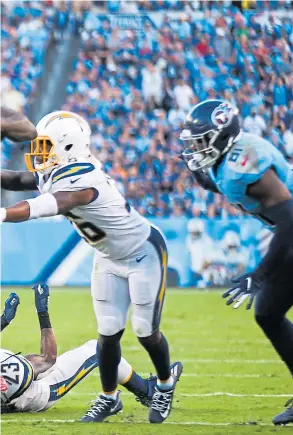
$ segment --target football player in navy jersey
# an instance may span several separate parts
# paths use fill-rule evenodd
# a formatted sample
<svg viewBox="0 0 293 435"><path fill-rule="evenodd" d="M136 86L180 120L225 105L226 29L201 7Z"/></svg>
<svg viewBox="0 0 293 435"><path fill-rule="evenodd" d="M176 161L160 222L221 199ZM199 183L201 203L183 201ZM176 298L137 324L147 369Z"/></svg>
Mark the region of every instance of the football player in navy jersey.
<svg viewBox="0 0 293 435"><path fill-rule="evenodd" d="M237 308L248 298L247 309L250 309L255 297L255 319L293 376L293 323L285 316L293 304L293 190L293 170L280 151L269 142L258 136L241 131L238 109L228 102L220 100L207 100L193 107L187 115L180 137L184 147L181 157L196 180L203 188L224 195L230 203L240 208L254 217L263 221L274 233L269 249L255 270L233 280L233 287L223 294L223 298L228 298L227 304ZM287 410L273 419L274 424L284 424L293 422L293 403L289 401Z"/></svg>

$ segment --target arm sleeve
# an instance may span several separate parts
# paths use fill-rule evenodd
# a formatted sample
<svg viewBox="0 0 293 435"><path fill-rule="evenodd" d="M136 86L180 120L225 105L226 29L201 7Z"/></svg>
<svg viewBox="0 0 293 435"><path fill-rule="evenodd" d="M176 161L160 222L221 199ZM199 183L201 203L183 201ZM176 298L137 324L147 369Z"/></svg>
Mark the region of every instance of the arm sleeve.
<svg viewBox="0 0 293 435"><path fill-rule="evenodd" d="M206 190L208 190L215 193L219 193L219 191L216 185L212 180L208 174L206 172L198 170L199 171L192 171L193 178L198 182L200 186Z"/></svg>
<svg viewBox="0 0 293 435"><path fill-rule="evenodd" d="M276 227L276 230L271 242L267 253L262 260L257 270L261 275L268 276L272 274L283 262L285 257L293 247L293 200L288 200L274 206L262 210L262 215L267 219L275 223Z"/></svg>

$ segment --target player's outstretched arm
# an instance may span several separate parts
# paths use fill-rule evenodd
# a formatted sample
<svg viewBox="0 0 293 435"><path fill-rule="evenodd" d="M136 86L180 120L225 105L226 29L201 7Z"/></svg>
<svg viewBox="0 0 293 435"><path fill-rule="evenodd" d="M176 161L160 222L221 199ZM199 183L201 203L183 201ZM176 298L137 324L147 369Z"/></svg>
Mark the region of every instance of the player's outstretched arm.
<svg viewBox="0 0 293 435"><path fill-rule="evenodd" d="M196 170L194 171L190 169L188 165L184 160L183 154L178 157L185 163L185 164L187 168L192 174L192 175L195 180L203 189L208 190L214 193L220 193L216 185L212 180L208 174L203 170Z"/></svg>
<svg viewBox="0 0 293 435"><path fill-rule="evenodd" d="M31 199L20 202L10 207L0 209L0 222L21 222L42 217L48 217L66 213L75 207L89 204L94 199L96 195L95 189L85 189L83 190L70 192L57 192L53 194L48 193L41 195L36 198Z"/></svg>
<svg viewBox="0 0 293 435"><path fill-rule="evenodd" d="M34 140L37 136L37 132L33 124L22 114L10 109L5 107L1 107L1 136L2 138L6 137L14 141L20 142L25 141Z"/></svg>
<svg viewBox="0 0 293 435"><path fill-rule="evenodd" d="M199 170L195 171L191 171L194 178L203 189L208 190L214 193L219 193L219 191L216 185L209 176L206 172Z"/></svg>
<svg viewBox="0 0 293 435"><path fill-rule="evenodd" d="M248 298L247 310L251 308L254 299L261 287L261 283L264 279L272 274L282 263L284 258L292 248L293 244L293 201L291 193L281 181L273 170L269 169L260 180L255 183L250 185L247 190L248 195L254 197L261 203L262 207L260 215L262 218L275 225L276 230L271 242L267 253L264 257L255 271L232 280L236 286L224 292L223 298L231 297L227 300L227 305L234 304L233 307L237 308Z"/></svg>
<svg viewBox="0 0 293 435"><path fill-rule="evenodd" d="M1 331L3 331L12 321L15 317L18 306L20 302L19 296L15 293L11 293L5 302L4 310L2 315L1 318Z"/></svg>
<svg viewBox="0 0 293 435"><path fill-rule="evenodd" d="M1 188L11 191L26 191L37 190L37 187L34 175L28 171L21 171L1 170Z"/></svg>
<svg viewBox="0 0 293 435"><path fill-rule="evenodd" d="M49 294L49 287L46 285L37 285L32 288L35 294L35 305L37 312L39 320L41 332L41 337L40 354L30 354L25 357L32 363L34 370L34 374L35 378L42 373L43 373L53 366L55 364L57 356L57 344L55 336L50 320L48 308Z"/></svg>

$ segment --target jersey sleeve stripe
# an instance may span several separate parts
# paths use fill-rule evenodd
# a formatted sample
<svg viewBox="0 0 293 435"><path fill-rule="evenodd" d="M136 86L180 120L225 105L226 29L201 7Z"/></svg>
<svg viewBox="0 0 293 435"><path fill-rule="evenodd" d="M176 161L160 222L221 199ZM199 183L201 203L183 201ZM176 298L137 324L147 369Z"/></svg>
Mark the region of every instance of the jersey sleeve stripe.
<svg viewBox="0 0 293 435"><path fill-rule="evenodd" d="M59 169L53 176L52 184L53 182L53 184L61 179L73 176L81 175L92 171L96 168L95 167L94 165L90 163L74 163L76 164L67 165L66 167Z"/></svg>

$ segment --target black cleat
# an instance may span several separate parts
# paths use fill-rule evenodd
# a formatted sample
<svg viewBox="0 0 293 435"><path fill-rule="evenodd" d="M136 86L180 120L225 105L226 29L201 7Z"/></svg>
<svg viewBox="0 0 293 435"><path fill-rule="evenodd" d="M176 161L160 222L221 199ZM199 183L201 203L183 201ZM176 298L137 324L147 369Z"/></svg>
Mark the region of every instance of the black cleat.
<svg viewBox="0 0 293 435"><path fill-rule="evenodd" d="M292 397L285 405L285 407L288 407L284 412L279 414L273 418L272 423L273 421L274 425L285 425L291 423L293 423L293 399Z"/></svg>
<svg viewBox="0 0 293 435"><path fill-rule="evenodd" d="M116 400L112 399L109 399L102 395L99 396L96 401L81 419L80 422L103 422L107 418L116 414L123 409L123 405L119 397L120 392L119 390Z"/></svg>
<svg viewBox="0 0 293 435"><path fill-rule="evenodd" d="M152 402L153 392L154 394L154 389L157 383L157 376L153 376L151 375L150 377L146 379L148 385L148 389L147 393L141 392L136 393L135 396L135 400L140 403L144 406L146 407L150 407Z"/></svg>
<svg viewBox="0 0 293 435"><path fill-rule="evenodd" d="M151 375L150 377L146 379L148 384L148 390L146 394L141 392L137 393L136 396L136 401L147 407L151 407L152 400L156 384L157 384L157 376L153 376ZM181 362L175 362L170 365L171 372L172 377L173 375L175 385L177 381L178 382L183 370L183 366Z"/></svg>
<svg viewBox="0 0 293 435"><path fill-rule="evenodd" d="M170 413L174 394L174 387L169 390L159 390L158 386L155 386L154 392L149 414L149 423L161 423L168 417Z"/></svg>
<svg viewBox="0 0 293 435"><path fill-rule="evenodd" d="M176 385L180 377L183 370L183 366L181 362L177 362L173 364L171 371L174 380L174 384L170 390L160 390L157 384L155 387L149 414L149 419L150 423L162 423L169 415L171 411L172 403Z"/></svg>

